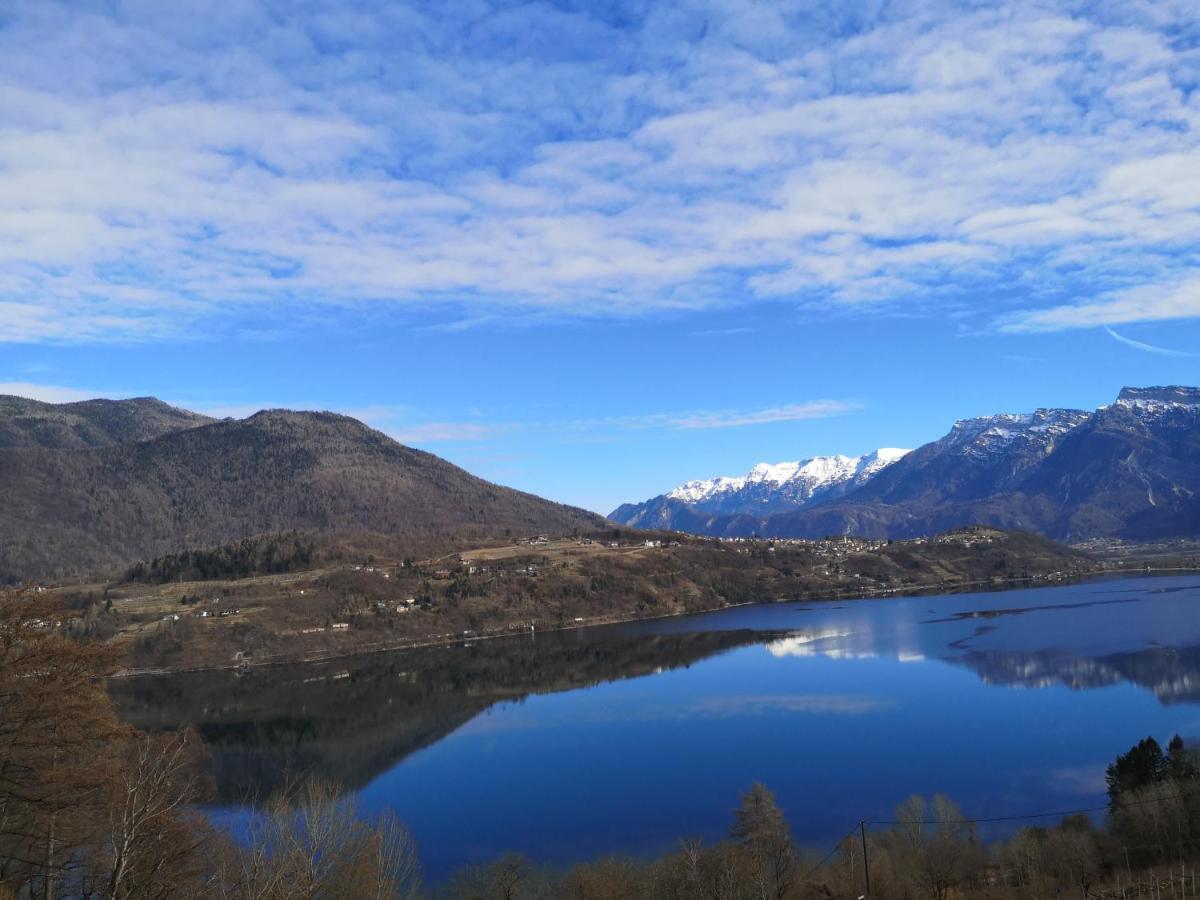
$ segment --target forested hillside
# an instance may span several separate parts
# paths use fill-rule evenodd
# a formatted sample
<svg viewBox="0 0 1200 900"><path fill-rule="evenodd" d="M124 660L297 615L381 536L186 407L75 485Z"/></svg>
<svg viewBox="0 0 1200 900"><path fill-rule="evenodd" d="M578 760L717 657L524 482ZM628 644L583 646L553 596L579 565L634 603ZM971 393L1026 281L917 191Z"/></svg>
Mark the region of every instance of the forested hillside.
<svg viewBox="0 0 1200 900"><path fill-rule="evenodd" d="M6 501L0 508L0 580L11 581L120 570L136 561L265 533L301 530L320 532L372 532L395 536L462 535L522 535L543 531L566 533L603 524L600 516L486 482L433 455L406 447L348 416L271 409L242 420L207 421L151 401L123 401L106 408L105 426L92 418L80 419L76 403L56 415L41 408L34 424L19 405L0 406L0 430L14 436L0 452L0 485ZM72 443L69 437L83 433L88 439Z"/></svg>

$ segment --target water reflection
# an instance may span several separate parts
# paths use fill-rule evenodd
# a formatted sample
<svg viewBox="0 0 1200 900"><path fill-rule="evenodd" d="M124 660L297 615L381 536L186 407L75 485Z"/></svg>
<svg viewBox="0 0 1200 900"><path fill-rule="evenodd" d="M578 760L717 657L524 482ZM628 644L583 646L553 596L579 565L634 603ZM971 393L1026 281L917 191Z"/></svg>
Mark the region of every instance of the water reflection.
<svg viewBox="0 0 1200 900"><path fill-rule="evenodd" d="M819 631L799 631L791 633L787 637L766 643L766 648L770 654L778 658L789 656L804 657L818 655L823 655L832 658L848 658L874 656L874 653L862 654L852 653L836 643L851 637L852 632L835 629L827 629Z"/></svg>
<svg viewBox="0 0 1200 900"><path fill-rule="evenodd" d="M973 652L950 660L972 669L988 685L1040 688L1063 685L1075 690L1102 688L1126 682L1151 691L1163 705L1200 702L1200 646L1182 648L1149 648L1136 652L1090 657L1063 652L1045 651L1030 653L995 651Z"/></svg>
<svg viewBox="0 0 1200 900"><path fill-rule="evenodd" d="M994 633L995 627L979 626L967 636L945 645L945 652L932 657L973 670L987 686L1043 688L1059 685L1078 690L1102 688L1126 682L1153 692L1162 704L1200 703L1200 646L1174 647L1148 647L1141 650L1090 656L1068 650L1051 649L1034 651L996 649L961 652L972 640ZM833 629L815 631L801 630L764 644L771 657L820 657L837 660L889 658L901 663L920 663L931 658L921 650L898 648L890 638L876 643L871 629L855 632Z"/></svg>
<svg viewBox="0 0 1200 900"><path fill-rule="evenodd" d="M1062 685L1073 690L1099 689L1126 682L1152 692L1162 704L1200 703L1200 618L1196 614L1200 591L1195 583L1138 588L1092 588L1090 599L1047 603L1048 593L1024 592L1006 605L954 609L976 597L951 598L930 609L927 599L915 598L853 611L844 606L813 607L814 619L834 618L840 624L796 629L764 645L772 657L819 657L836 660L890 659L902 663L917 663L935 659L964 667L976 673L985 685L1036 689Z"/></svg>
<svg viewBox="0 0 1200 900"><path fill-rule="evenodd" d="M268 793L293 774L314 771L356 787L465 725L497 703L679 669L734 648L761 643L772 659L885 660L913 664L937 660L972 670L988 686L1087 690L1128 683L1152 692L1162 704L1200 703L1200 618L1194 614L1200 586L1194 579L1181 584L1080 585L1059 589L832 604L776 605L741 608L712 615L541 635L536 641L506 640L297 666L144 678L113 682L112 693L128 722L152 731L195 725L212 751L221 797L234 800ZM644 704L605 713L623 721L744 715L763 710L864 715L885 709L891 701L877 696L766 692L752 695L704 697L688 705L659 710Z"/></svg>
<svg viewBox="0 0 1200 900"><path fill-rule="evenodd" d="M500 701L520 701L530 694L573 690L615 680L662 673L762 639L762 633L742 631L636 635L611 631L599 634L578 631L541 635L537 640L511 639L478 642L472 645L383 654L298 666L272 666L239 673L224 671L117 680L109 688L126 721L153 732L195 725L211 751L220 797L236 801L268 795L290 777L311 771L357 788L420 749L443 738Z"/></svg>
<svg viewBox="0 0 1200 900"><path fill-rule="evenodd" d="M885 818L908 793L947 792L972 814L994 816L1102 804L1104 765L1143 736L1200 735L1200 577L1093 583L1026 591L833 603L777 604L556 634L324 663L116 682L112 691L129 721L152 730L195 724L212 749L220 793L227 802L269 793L290 773L317 772L357 787L367 808L392 808L414 829L431 878L514 848L542 861L566 862L590 855L665 852L684 834L720 838L739 791L758 778L775 789L799 841L826 846L857 819Z"/></svg>

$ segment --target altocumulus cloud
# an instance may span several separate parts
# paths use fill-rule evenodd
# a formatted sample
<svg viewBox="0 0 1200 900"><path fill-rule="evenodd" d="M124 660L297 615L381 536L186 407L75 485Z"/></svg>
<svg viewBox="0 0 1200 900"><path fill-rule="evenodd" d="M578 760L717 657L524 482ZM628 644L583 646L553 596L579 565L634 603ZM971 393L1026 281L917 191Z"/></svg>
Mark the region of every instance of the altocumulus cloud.
<svg viewBox="0 0 1200 900"><path fill-rule="evenodd" d="M630 316L765 301L930 313L948 305L1009 330L1051 330L1200 314L1190 278L1200 247L1200 160L1194 3L1181 0L1123 3L827 3L684 0L677 4L521 5L448 2L426 5L315 2L303 10L270 2L90 5L14 0L0 23L0 341L145 339L240 316L277 317L327 304L384 303L446 310L447 319L510 315Z"/></svg>

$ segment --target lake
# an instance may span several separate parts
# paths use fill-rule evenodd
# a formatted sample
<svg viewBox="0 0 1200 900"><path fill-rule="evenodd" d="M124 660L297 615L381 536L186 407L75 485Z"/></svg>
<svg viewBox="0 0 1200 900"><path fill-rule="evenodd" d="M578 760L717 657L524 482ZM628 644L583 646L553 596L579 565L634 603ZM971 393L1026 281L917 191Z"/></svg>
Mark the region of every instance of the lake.
<svg viewBox="0 0 1200 900"><path fill-rule="evenodd" d="M800 843L826 850L861 819L885 821L908 794L946 792L972 817L1014 816L1103 805L1105 765L1142 737L1200 736L1200 576L1118 579L1031 590L837 602L767 604L706 614L296 666L121 680L111 689L127 720L150 730L196 725L212 749L221 801L215 817L239 816L253 798L267 794L292 772L320 772L357 790L366 809L394 809L418 837L426 877L436 883L458 867L516 849L541 862L562 863L608 853L651 854L670 849L682 835L720 839L742 792L756 779L773 789ZM985 826L985 837L1023 823Z"/></svg>

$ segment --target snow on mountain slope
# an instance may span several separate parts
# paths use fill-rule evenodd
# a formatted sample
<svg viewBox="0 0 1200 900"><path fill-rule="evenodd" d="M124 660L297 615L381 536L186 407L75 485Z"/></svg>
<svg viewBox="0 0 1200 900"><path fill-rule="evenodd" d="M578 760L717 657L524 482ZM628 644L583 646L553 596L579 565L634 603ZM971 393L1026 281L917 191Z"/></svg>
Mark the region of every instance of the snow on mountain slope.
<svg viewBox="0 0 1200 900"><path fill-rule="evenodd" d="M1104 409L1123 408L1145 416L1160 416L1173 413L1194 413L1196 407L1200 405L1200 389L1187 387L1171 386L1172 387L1123 388L1115 402Z"/></svg>
<svg viewBox="0 0 1200 900"><path fill-rule="evenodd" d="M932 445L970 457L983 458L1012 453L1019 448L1020 452L1036 454L1049 451L1060 438L1087 420L1090 414L1082 410L1059 409L1038 409L1032 414L999 414L957 421L948 435Z"/></svg>
<svg viewBox="0 0 1200 900"><path fill-rule="evenodd" d="M877 473L903 457L909 450L894 448L882 448L858 457L835 455L772 464L760 463L743 476L726 476L690 481L665 494L664 499L678 501L700 512L720 514L739 513L759 514L800 508L813 502L863 484Z"/></svg>
<svg viewBox="0 0 1200 900"><path fill-rule="evenodd" d="M1092 412L1048 407L1024 414L1000 414L959 420L947 434L909 453L883 450L863 458L827 457L755 468L745 476L692 482L652 501L622 506L609 517L635 527L673 529L723 537L750 536L817 538L830 534L853 534L877 538L907 538L971 524L1032 531L1058 540L1195 538L1200 532L1200 386L1124 387L1115 401Z"/></svg>

